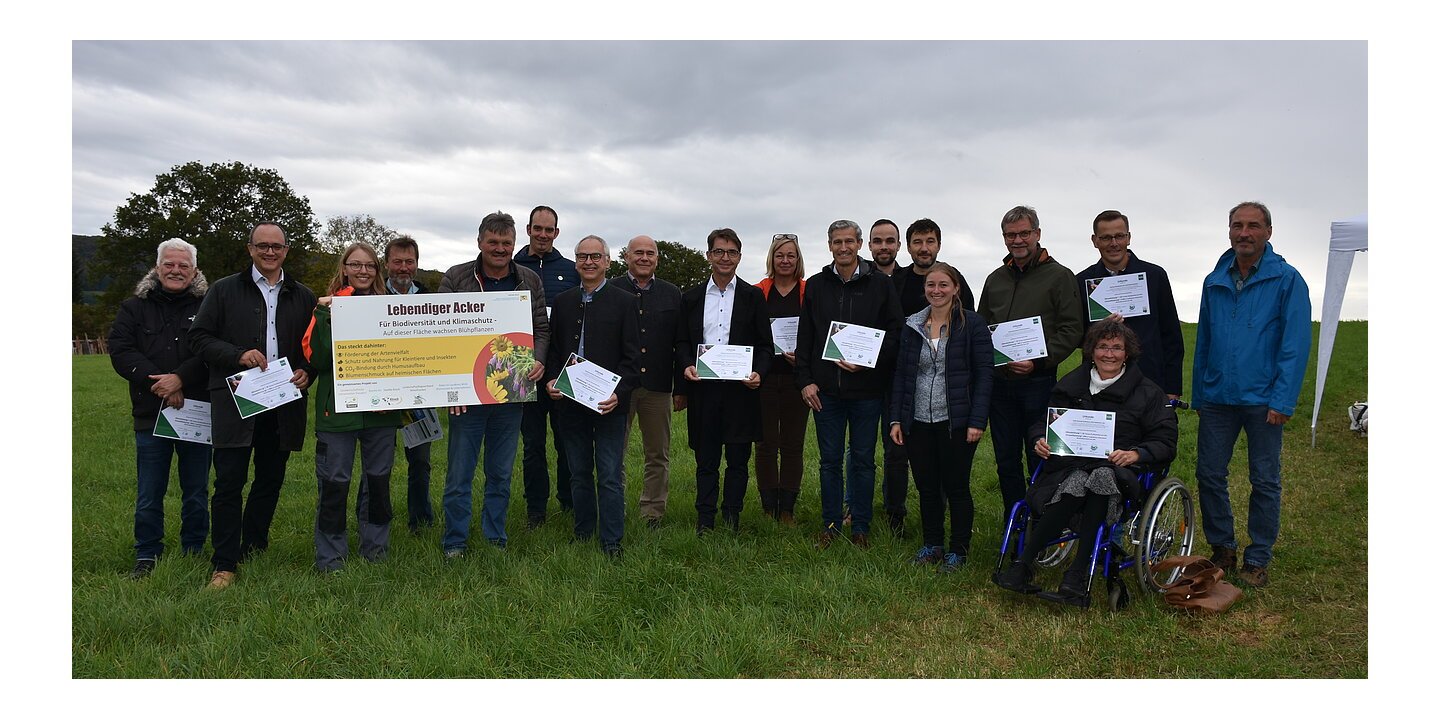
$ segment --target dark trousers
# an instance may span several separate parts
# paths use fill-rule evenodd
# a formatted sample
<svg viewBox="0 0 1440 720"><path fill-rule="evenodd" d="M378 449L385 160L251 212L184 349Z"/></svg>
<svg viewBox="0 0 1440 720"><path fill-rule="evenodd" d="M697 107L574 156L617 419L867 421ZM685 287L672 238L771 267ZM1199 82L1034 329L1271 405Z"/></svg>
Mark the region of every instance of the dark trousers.
<svg viewBox="0 0 1440 720"><path fill-rule="evenodd" d="M423 526L430 526L434 524L434 509L431 502L429 488L431 469L431 448L433 443L427 442L405 450L408 473L407 496L408 521L409 529L415 530Z"/></svg>
<svg viewBox="0 0 1440 720"><path fill-rule="evenodd" d="M1038 466L1040 460L1027 440L1029 429L1043 419L1056 378L1054 371L1017 379L1004 377L996 373L990 409L990 428L999 485L1003 501L1002 515L1007 515L1011 507L1022 499L1026 491L1028 478ZM1028 470L1022 466L1022 454Z"/></svg>
<svg viewBox="0 0 1440 720"><path fill-rule="evenodd" d="M1077 534L1077 553L1070 567L1073 572L1089 565L1095 536L1104 521L1109 501L1108 496L1090 493L1083 496L1062 495L1042 509L1044 514L1039 517L1034 529L1026 539L1026 544L1017 562L1024 564L1033 563L1044 546L1056 538L1073 523L1076 514L1081 516L1078 526L1073 528Z"/></svg>
<svg viewBox="0 0 1440 720"><path fill-rule="evenodd" d="M882 416L880 431L882 442L884 463L882 493L884 508L892 522L902 522L907 513L906 502L909 489L910 464L907 447L894 444L890 437L889 430L891 419L889 415L890 399L888 391L882 403Z"/></svg>
<svg viewBox="0 0 1440 720"><path fill-rule="evenodd" d="M214 451L215 485L212 497L211 523L212 527L212 566L214 570L234 572L244 557L268 547L270 529L284 478L289 451L281 449L278 434L278 421L274 412L257 415L250 447L234 448L218 448ZM248 498L242 497L249 470L252 452L254 460L254 478Z"/></svg>
<svg viewBox="0 0 1440 720"><path fill-rule="evenodd" d="M547 428L547 416L556 451L556 497L562 509L572 508L571 489L571 475L567 455L563 446L561 426L553 411L553 403L542 388L534 402L524 403L521 424L521 436L523 443L523 482L528 516L546 515L550 489L550 477L546 442Z"/></svg>
<svg viewBox="0 0 1440 720"><path fill-rule="evenodd" d="M951 521L949 552L968 557L973 527L974 507L970 484L971 469L977 443L965 442L966 428L952 431L948 421L933 424L916 422L911 423L911 431L905 438L908 455L915 474L924 545L940 547L944 536L944 525L947 503Z"/></svg>
<svg viewBox="0 0 1440 720"><path fill-rule="evenodd" d="M742 509L748 482L748 467L752 444L748 442L732 443L720 443L718 439L700 438L695 441L696 471L696 494L697 526L707 528L714 527L717 497L720 493L720 482L719 468L723 451L726 467L724 477L723 498L720 509L727 521L735 523Z"/></svg>
<svg viewBox="0 0 1440 720"><path fill-rule="evenodd" d="M764 439L756 444L755 467L757 488L768 511L792 511L801 486L806 428L810 411L794 384L793 375L786 373L777 373L766 376L759 390L761 397L761 414Z"/></svg>
<svg viewBox="0 0 1440 720"><path fill-rule="evenodd" d="M623 461L626 449L625 438L628 416L622 411L601 415L566 399L562 407L558 401L552 410L558 417L567 434L566 451L569 456L569 467L574 469L572 489L575 538L586 539L597 534L603 548L619 548L623 535L625 507L625 483Z"/></svg>

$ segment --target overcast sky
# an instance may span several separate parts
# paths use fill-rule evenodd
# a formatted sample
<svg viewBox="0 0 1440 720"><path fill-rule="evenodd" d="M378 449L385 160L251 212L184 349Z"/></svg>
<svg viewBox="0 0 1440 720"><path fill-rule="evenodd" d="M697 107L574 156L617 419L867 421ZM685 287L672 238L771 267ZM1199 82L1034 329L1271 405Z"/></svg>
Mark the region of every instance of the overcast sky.
<svg viewBox="0 0 1440 720"><path fill-rule="evenodd" d="M976 288L1004 256L998 219L1017 203L1036 207L1051 255L1076 272L1098 260L1089 238L1093 216L1112 207L1130 216L1135 254L1169 269L1183 320L1197 318L1199 282L1228 245L1226 211L1240 200L1263 200L1275 213L1274 247L1309 280L1318 319L1330 221L1367 212L1366 44L1350 42L487 42L76 42L73 47L73 233L95 235L129 194L148 191L156 175L180 163L239 161L276 170L310 201L317 220L362 212L421 241L423 267L439 269L474 258L476 225L489 210L504 209L523 223L530 207L545 203L559 210L560 246L568 257L580 236L598 234L617 246L640 232L702 249L711 228L734 227L746 247L740 274L751 281L763 276L763 255L774 232L799 233L809 273L828 259L823 231L836 218L854 219L867 230L876 218L937 220L945 234L941 258L957 265ZM1367 264L1362 253L1350 283L1344 317L1367 317ZM207 267L213 277L237 269Z"/></svg>

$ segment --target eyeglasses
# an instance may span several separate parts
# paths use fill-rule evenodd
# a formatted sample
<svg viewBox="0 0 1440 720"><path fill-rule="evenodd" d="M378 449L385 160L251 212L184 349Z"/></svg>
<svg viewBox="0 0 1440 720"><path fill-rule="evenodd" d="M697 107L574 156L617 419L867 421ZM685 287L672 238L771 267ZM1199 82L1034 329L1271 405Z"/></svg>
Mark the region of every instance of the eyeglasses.
<svg viewBox="0 0 1440 720"><path fill-rule="evenodd" d="M281 244L263 243L257 244L252 242L248 244L257 251L263 254L277 254L288 250L290 244Z"/></svg>
<svg viewBox="0 0 1440 720"><path fill-rule="evenodd" d="M774 241L779 241L783 240L790 241L798 241L798 235L791 233L782 233L778 234L775 234L772 239Z"/></svg>
<svg viewBox="0 0 1440 720"><path fill-rule="evenodd" d="M352 262L347 262L343 264L348 271L357 272L363 270L373 272L377 270L377 265L372 263Z"/></svg>
<svg viewBox="0 0 1440 720"><path fill-rule="evenodd" d="M1128 240L1131 235L1127 232L1124 232L1111 235L1096 236L1096 240L1102 243L1109 243L1118 241L1122 242Z"/></svg>
<svg viewBox="0 0 1440 720"><path fill-rule="evenodd" d="M576 262L600 262L606 259L606 253L580 253L576 252Z"/></svg>
<svg viewBox="0 0 1440 720"><path fill-rule="evenodd" d="M709 251L708 253L710 257L718 259L723 258L735 259L740 257L741 251L737 249L721 249L717 248Z"/></svg>
<svg viewBox="0 0 1440 720"><path fill-rule="evenodd" d="M1125 347L1122 345L1096 345L1093 352L1121 353L1125 353Z"/></svg>
<svg viewBox="0 0 1440 720"><path fill-rule="evenodd" d="M1011 241L1017 239L1017 238L1023 241L1028 241L1033 234L1038 234L1039 230L1037 229L1028 229L1023 231L1004 233L1002 231L1002 237L1007 241Z"/></svg>

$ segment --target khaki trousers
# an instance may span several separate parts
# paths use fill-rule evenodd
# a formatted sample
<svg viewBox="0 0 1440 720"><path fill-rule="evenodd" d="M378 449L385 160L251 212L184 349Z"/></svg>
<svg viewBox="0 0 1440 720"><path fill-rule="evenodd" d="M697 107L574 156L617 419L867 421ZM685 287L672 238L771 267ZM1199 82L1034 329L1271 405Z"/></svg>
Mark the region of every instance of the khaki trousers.
<svg viewBox="0 0 1440 720"><path fill-rule="evenodd" d="M664 515L668 498L669 478L669 453L671 441L672 394L637 388L631 393L626 431L626 444L628 448L630 433L634 420L638 415L644 456L644 475L639 504L641 517L645 519L659 519Z"/></svg>

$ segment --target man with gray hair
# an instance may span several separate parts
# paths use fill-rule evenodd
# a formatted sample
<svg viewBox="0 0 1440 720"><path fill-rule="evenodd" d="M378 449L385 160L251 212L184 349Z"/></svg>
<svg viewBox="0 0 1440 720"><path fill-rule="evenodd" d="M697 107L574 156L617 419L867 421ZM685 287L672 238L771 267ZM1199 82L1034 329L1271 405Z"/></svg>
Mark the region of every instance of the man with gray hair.
<svg viewBox="0 0 1440 720"><path fill-rule="evenodd" d="M430 483L432 442L424 442L411 447L406 447L404 452L408 470L407 495L408 527L411 533L418 533L421 528L434 525L434 513L429 494ZM426 293L427 289L415 277L418 271L419 244L410 236L402 234L390 241L385 248L386 287L391 293L402 295Z"/></svg>
<svg viewBox="0 0 1440 720"><path fill-rule="evenodd" d="M598 533L603 552L612 559L620 559L624 524L625 498L623 461L630 394L640 381L641 358L636 298L605 280L610 261L610 251L603 239L593 235L583 238L574 249L580 285L560 293L554 300L551 318L555 329L547 356L546 388L566 439L564 445L571 474L575 540L586 541ZM620 376L615 389L594 410L562 395L555 382L573 357Z"/></svg>
<svg viewBox="0 0 1440 720"><path fill-rule="evenodd" d="M481 530L488 543L503 550L508 540L506 529L512 470L520 436L522 409L528 403L514 402L450 407L450 437L448 442L446 482L442 504L445 524L441 549L446 560L460 559L466 553L472 513L472 488L482 446L485 454L485 488L481 514ZM550 339L550 325L547 318L544 288L538 275L514 261L515 224L512 215L497 211L486 216L479 225L477 242L480 251L477 259L451 267L443 276L437 292L530 292L535 364L527 379L537 381L543 377L545 355Z"/></svg>
<svg viewBox="0 0 1440 720"><path fill-rule="evenodd" d="M795 380L804 401L815 413L816 438L819 451L822 524L819 547L828 547L839 535L843 520L844 470L850 470L851 540L857 547L868 547L875 478L875 448L882 410L882 398L889 385L902 322L899 298L892 281L858 256L862 241L860 227L851 220L836 220L827 228L828 243L834 262L809 278L802 303L796 344ZM875 368L822 359L832 321L885 331ZM844 461L846 428L849 432L848 461Z"/></svg>
<svg viewBox="0 0 1440 720"><path fill-rule="evenodd" d="M196 246L177 238L164 241L158 246L156 265L136 285L133 296L123 301L109 335L110 358L115 371L129 382L136 447L137 479L134 519L135 563L129 577L136 580L149 576L164 549L164 498L168 484L172 454L178 459L178 475L181 492L181 552L186 555L202 554L209 529L208 478L211 456L211 445L194 438L183 438L166 423L156 426L162 407L183 408L186 401L207 399L205 382L208 376L203 361L191 353L185 337L207 290L207 281L197 266Z"/></svg>
<svg viewBox="0 0 1440 720"><path fill-rule="evenodd" d="M1074 274L1040 247L1041 230L1035 209L1020 205L1008 211L1001 220L1002 238L1008 252L1001 265L987 277L976 309L989 325L1039 316L1045 339L1046 357L1010 362L996 367L990 407L991 434L1002 501L1002 517L1024 496L1027 475L1022 467L1022 453L1032 475L1040 460L1025 440L1030 427L1043 419L1056 378L1056 369L1080 344L1083 334L1085 313Z"/></svg>
<svg viewBox="0 0 1440 720"><path fill-rule="evenodd" d="M656 276L659 260L658 245L650 236L640 235L630 240L622 257L627 266L626 274L610 282L635 298L639 323L641 360L639 386L632 391L626 429L627 445L631 427L637 417L642 439L644 462L644 477L639 499L640 514L650 528L658 528L667 508L669 481L669 454L671 443L671 424L675 403L673 392L679 371L676 360L681 354L679 336L682 296L676 286Z"/></svg>

